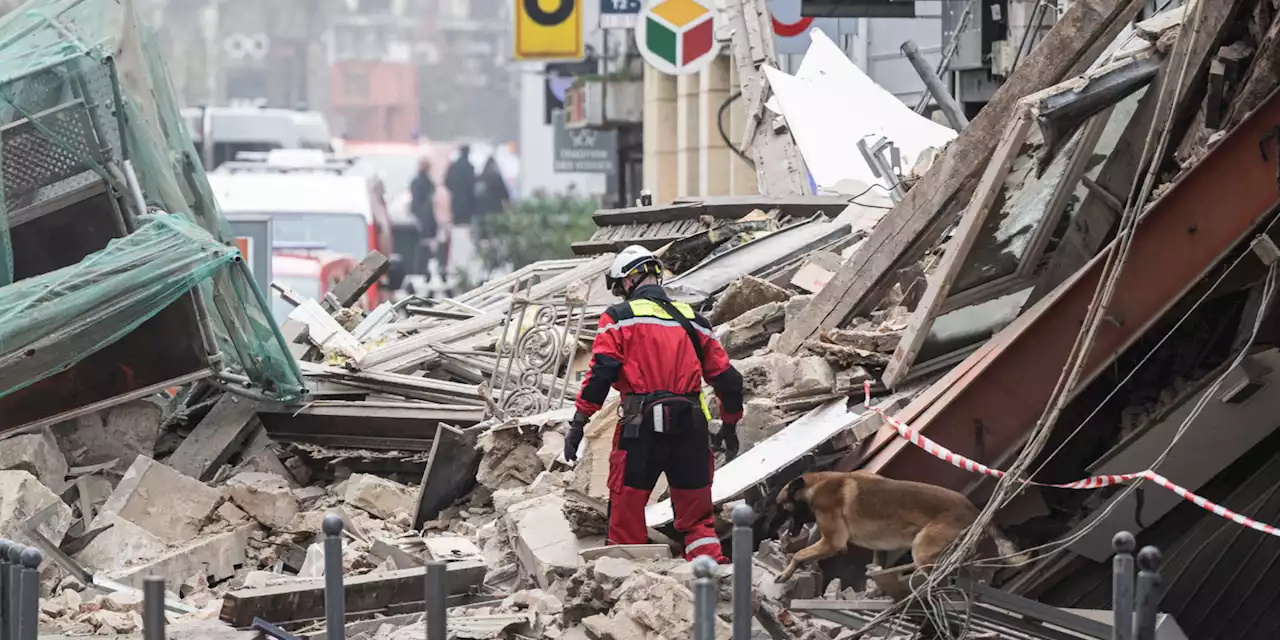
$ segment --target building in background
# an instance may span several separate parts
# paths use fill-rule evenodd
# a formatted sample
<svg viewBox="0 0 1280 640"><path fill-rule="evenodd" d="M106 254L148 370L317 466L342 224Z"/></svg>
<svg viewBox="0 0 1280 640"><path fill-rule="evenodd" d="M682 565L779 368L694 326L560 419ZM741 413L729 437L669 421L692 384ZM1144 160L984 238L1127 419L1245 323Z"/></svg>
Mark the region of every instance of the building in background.
<svg viewBox="0 0 1280 640"><path fill-rule="evenodd" d="M422 50L419 56L418 81L420 109L419 121L422 134L433 139L480 139L497 143L515 141L520 134L520 120L516 113L520 106L519 65L511 61L509 3L502 0L419 0L423 25Z"/></svg>
<svg viewBox="0 0 1280 640"><path fill-rule="evenodd" d="M326 36L333 18L345 8L342 0L274 0L268 3L251 0L136 0L136 11L158 31L171 75L170 79L180 100L185 106L245 104L290 108L302 105L323 111L329 110L330 78Z"/></svg>
<svg viewBox="0 0 1280 640"><path fill-rule="evenodd" d="M416 15L417 8L412 0L346 0L343 12L335 16L328 34L331 91L330 112L331 127L346 139L368 141L409 141L419 132L421 106L418 82L418 63L416 45L422 38L423 25Z"/></svg>

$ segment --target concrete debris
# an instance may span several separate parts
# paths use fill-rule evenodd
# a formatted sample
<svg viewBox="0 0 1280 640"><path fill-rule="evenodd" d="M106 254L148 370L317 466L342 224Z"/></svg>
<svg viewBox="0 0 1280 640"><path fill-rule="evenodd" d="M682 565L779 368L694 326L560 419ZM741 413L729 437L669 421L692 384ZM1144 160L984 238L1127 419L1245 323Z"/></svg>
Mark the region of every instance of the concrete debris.
<svg viewBox="0 0 1280 640"><path fill-rule="evenodd" d="M571 497L564 501L562 511L564 516L568 521L575 534L580 538L606 535L608 524L606 516L597 509Z"/></svg>
<svg viewBox="0 0 1280 640"><path fill-rule="evenodd" d="M276 474L252 472L241 472L231 478L226 485L227 496L234 504L267 528L275 530L287 529L292 523L299 510L298 502L285 477ZM350 482L347 489L351 490Z"/></svg>
<svg viewBox="0 0 1280 640"><path fill-rule="evenodd" d="M489 430L479 438L478 447L483 453L476 476L478 483L492 490L524 487L530 484L544 469L544 464L538 453L543 448L541 438L536 434L526 434L521 427L510 428Z"/></svg>
<svg viewBox="0 0 1280 640"><path fill-rule="evenodd" d="M6 440L0 448L0 470L20 470L32 473L44 486L62 488L68 472L68 464L50 428L45 428L34 434L17 436Z"/></svg>
<svg viewBox="0 0 1280 640"><path fill-rule="evenodd" d="M735 320L747 312L772 302L782 303L790 299L792 295L786 289L752 276L745 276L727 287L718 298L707 319L714 325L718 325Z"/></svg>
<svg viewBox="0 0 1280 640"><path fill-rule="evenodd" d="M544 589L549 587L556 578L572 574L578 568L580 551L584 547L563 512L565 498L555 495L546 495L533 498L513 505L503 513L518 558L525 571Z"/></svg>
<svg viewBox="0 0 1280 640"><path fill-rule="evenodd" d="M770 302L745 313L719 330L719 338L723 347L731 358L745 357L754 351L767 345L770 337L780 334L785 328L785 317L786 313L784 303L778 302Z"/></svg>
<svg viewBox="0 0 1280 640"><path fill-rule="evenodd" d="M376 517L387 520L399 517L407 519L414 509L414 499L407 487L381 477L365 474L356 474L347 479L344 501L348 504L366 511Z"/></svg>
<svg viewBox="0 0 1280 640"><path fill-rule="evenodd" d="M120 471L127 469L138 455L153 456L161 432L164 415L162 405L150 399L142 399L128 402L103 411L86 415L53 427L53 432L69 464L77 467L93 465L116 460L115 468Z"/></svg>
<svg viewBox="0 0 1280 640"><path fill-rule="evenodd" d="M182 544L194 539L211 520L215 511L224 499L221 492L178 472L147 457L138 455L100 511L99 519L108 514L120 516L170 544Z"/></svg>
<svg viewBox="0 0 1280 640"><path fill-rule="evenodd" d="M58 496L29 472L20 470L0 470L0 531L9 538L29 546L36 542L23 528L27 520L47 509L53 509L36 528L40 534L55 544L60 544L73 522L73 513L70 507L60 501Z"/></svg>

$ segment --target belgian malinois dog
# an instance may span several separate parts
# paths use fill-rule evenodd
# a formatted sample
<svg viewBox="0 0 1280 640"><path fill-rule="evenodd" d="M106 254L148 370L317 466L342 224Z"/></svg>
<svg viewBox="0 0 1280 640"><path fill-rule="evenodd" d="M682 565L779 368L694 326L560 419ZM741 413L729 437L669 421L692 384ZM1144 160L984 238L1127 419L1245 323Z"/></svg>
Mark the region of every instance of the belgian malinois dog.
<svg viewBox="0 0 1280 640"><path fill-rule="evenodd" d="M776 581L783 582L791 578L800 563L817 561L844 553L850 544L874 551L911 551L916 566L922 568L935 564L942 553L978 517L979 511L962 493L933 485L885 478L867 471L807 473L787 485L778 493L777 502L782 510L791 514L791 534L796 533L803 524L816 521L821 537L817 542L797 552ZM1029 561L1003 533L992 524L986 531L1008 563Z"/></svg>

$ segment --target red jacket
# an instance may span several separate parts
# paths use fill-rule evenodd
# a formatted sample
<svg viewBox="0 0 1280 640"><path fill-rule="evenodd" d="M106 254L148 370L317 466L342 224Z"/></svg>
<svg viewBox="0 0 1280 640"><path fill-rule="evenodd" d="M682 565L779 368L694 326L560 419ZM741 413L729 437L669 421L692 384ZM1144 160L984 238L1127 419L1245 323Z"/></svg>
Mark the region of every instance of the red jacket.
<svg viewBox="0 0 1280 640"><path fill-rule="evenodd" d="M577 410L588 416L600 410L612 385L624 396L634 393L644 394L663 391L684 395L701 392L703 378L713 387L719 400L722 420L727 424L735 424L742 418L743 380L714 334L709 322L683 303L675 303L697 331L705 361L701 364L688 334L679 322L671 318L654 300L669 300L664 290L658 285L644 285L637 289L630 300L612 306L601 315L593 348L592 363L576 402Z"/></svg>

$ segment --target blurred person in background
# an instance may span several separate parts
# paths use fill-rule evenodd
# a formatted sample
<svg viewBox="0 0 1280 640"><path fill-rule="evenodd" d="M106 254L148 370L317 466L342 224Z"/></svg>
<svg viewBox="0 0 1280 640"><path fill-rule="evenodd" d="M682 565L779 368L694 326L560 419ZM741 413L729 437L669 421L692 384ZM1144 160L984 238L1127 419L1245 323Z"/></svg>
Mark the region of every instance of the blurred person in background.
<svg viewBox="0 0 1280 640"><path fill-rule="evenodd" d="M462 145L458 151L458 155L449 168L445 176L445 185L449 190L451 198L452 216L449 237L449 254L448 267L445 273L446 279L460 271L469 287L479 284L475 266L475 254L471 232L471 224L476 212L476 176L474 168L470 161L470 145Z"/></svg>
<svg viewBox="0 0 1280 640"><path fill-rule="evenodd" d="M417 172L410 184L410 211L419 224L419 243L416 264L412 265L416 272L426 276L430 282L431 276L429 264L434 252L433 244L440 228L436 213L436 186L430 175L431 169L430 160L425 156L419 159Z"/></svg>
<svg viewBox="0 0 1280 640"><path fill-rule="evenodd" d="M481 216L492 214L501 213L510 199L510 194L495 158L491 156L487 161L477 180L476 213Z"/></svg>

